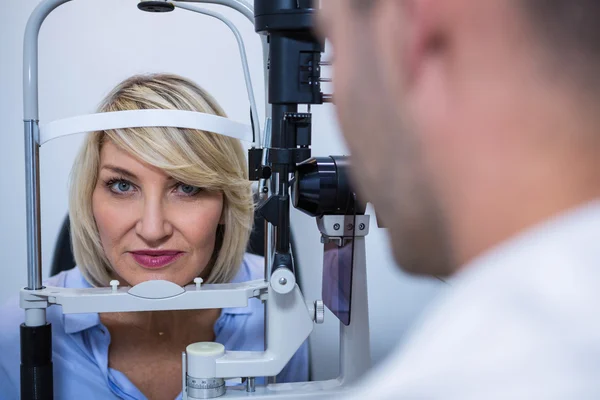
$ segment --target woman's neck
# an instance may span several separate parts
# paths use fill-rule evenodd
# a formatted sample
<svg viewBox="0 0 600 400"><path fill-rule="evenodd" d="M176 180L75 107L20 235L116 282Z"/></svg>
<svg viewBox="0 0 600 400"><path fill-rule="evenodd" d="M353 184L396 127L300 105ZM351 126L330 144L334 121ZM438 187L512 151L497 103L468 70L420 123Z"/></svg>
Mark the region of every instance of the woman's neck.
<svg viewBox="0 0 600 400"><path fill-rule="evenodd" d="M222 310L214 309L208 310L189 310L167 311L134 312L124 313L108 313L100 314L101 321L110 331L113 340L129 338L140 342L173 344L179 347L184 343L192 343L200 341L214 341L214 326Z"/></svg>

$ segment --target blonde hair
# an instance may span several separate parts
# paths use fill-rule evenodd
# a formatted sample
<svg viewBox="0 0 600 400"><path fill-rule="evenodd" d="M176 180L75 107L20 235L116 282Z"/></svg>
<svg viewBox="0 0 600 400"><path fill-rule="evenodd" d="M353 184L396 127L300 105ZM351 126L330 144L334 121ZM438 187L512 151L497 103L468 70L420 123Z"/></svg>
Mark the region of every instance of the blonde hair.
<svg viewBox="0 0 600 400"><path fill-rule="evenodd" d="M245 252L253 222L253 201L250 183L248 179L245 152L239 140L209 132L186 129L163 127L106 130L89 133L75 161L71 177L69 212L70 216L72 243L75 260L87 281L94 286L108 286L113 269L104 252L92 210L92 196L98 178L100 163L100 151L104 142L108 139L117 146L145 162L162 170L172 177L186 184L223 192L223 223L218 229L214 253L208 266L210 270L208 282L213 283L229 282L237 273ZM120 84L101 102L98 112L107 112L146 109L165 109L194 111L226 117L225 112L209 94L192 82L179 76L163 74L133 76Z"/></svg>

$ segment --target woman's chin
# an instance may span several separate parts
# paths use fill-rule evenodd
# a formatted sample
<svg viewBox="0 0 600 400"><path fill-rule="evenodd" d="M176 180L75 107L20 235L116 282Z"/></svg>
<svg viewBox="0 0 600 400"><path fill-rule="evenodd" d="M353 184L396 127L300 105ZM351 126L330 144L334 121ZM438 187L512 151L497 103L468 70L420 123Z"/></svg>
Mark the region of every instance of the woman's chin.
<svg viewBox="0 0 600 400"><path fill-rule="evenodd" d="M144 282L156 280L162 280L171 282L183 287L189 283L193 278L190 280L186 279L187 273L185 277L180 273L174 273L176 272L171 270L167 269L154 270L150 270L142 269L136 272L133 276L126 274L121 278L125 279L130 286L134 286Z"/></svg>
<svg viewBox="0 0 600 400"><path fill-rule="evenodd" d="M120 278L125 281L121 284L127 284L131 287L147 281L156 280L163 280L171 282L183 287L193 282L194 278L198 277L201 271L193 267L196 263L188 262L196 260L189 260L181 259L176 262L158 268L156 267L150 268L128 259L127 263L116 266L115 270Z"/></svg>

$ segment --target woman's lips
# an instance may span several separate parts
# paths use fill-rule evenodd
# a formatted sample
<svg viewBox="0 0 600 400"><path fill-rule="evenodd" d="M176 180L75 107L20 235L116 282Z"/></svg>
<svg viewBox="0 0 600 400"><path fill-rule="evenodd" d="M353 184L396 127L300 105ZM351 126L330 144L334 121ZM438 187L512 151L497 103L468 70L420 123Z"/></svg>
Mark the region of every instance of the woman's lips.
<svg viewBox="0 0 600 400"><path fill-rule="evenodd" d="M161 251L142 250L138 251L134 251L130 252L135 261L141 266L148 269L158 269L166 266L182 256L185 252L177 251Z"/></svg>

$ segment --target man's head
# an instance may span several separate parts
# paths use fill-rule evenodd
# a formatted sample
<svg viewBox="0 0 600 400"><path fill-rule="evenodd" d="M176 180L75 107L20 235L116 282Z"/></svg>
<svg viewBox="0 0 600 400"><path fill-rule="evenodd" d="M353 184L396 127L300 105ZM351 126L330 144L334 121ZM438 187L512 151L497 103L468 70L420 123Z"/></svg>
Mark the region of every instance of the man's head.
<svg viewBox="0 0 600 400"><path fill-rule="evenodd" d="M600 24L600 2L593 0L326 0L319 15L319 31L333 43L335 101L344 134L353 155L353 175L363 198L372 201L389 230L396 259L404 269L416 273L448 275L477 255L527 227L597 195L596 168L591 168L599 144L589 132L596 130L595 93L600 90Z"/></svg>

